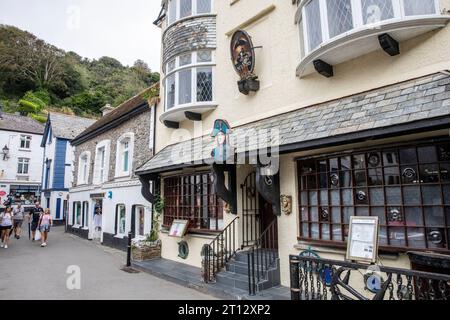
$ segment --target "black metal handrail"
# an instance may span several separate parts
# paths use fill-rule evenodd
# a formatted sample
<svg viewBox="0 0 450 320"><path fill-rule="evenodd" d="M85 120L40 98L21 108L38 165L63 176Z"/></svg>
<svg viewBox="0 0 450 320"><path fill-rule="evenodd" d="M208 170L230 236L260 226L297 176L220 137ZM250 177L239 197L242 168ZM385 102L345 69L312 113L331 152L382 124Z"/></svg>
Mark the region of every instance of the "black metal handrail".
<svg viewBox="0 0 450 320"><path fill-rule="evenodd" d="M202 274L205 283L214 282L216 274L222 270L227 262L233 257L239 249L238 240L236 236L236 222L239 217L236 217L211 243L204 246L202 252L203 259L202 262Z"/></svg>
<svg viewBox="0 0 450 320"><path fill-rule="evenodd" d="M357 263L291 255L290 262L291 300L409 300L450 300L450 275L440 274L404 269Z"/></svg>
<svg viewBox="0 0 450 320"><path fill-rule="evenodd" d="M276 237L277 229L277 220L275 219L263 232L255 244L247 252L248 272L249 294L254 296L258 290L259 292L259 284L268 277L267 276L270 269L276 267L279 259Z"/></svg>

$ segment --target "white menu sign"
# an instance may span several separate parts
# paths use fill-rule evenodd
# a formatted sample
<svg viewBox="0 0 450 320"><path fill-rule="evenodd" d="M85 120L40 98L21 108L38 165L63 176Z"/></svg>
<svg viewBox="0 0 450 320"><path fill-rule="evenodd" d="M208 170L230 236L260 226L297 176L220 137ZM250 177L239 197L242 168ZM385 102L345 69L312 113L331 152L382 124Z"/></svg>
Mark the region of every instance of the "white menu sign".
<svg viewBox="0 0 450 320"><path fill-rule="evenodd" d="M364 262L375 263L378 255L378 226L379 224L378 217L358 217L354 216L350 218L350 224L347 248L347 260L351 260Z"/></svg>

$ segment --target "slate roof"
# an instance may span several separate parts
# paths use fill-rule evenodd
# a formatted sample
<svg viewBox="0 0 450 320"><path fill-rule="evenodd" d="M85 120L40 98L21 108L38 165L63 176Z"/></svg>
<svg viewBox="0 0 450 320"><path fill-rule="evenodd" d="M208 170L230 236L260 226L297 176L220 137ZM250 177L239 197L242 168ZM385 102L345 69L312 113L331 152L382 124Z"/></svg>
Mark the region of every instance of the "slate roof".
<svg viewBox="0 0 450 320"><path fill-rule="evenodd" d="M0 115L0 130L19 132L34 134L42 135L44 132L44 125L37 121L29 117L12 114L2 112Z"/></svg>
<svg viewBox="0 0 450 320"><path fill-rule="evenodd" d="M126 101L104 116L98 120L77 136L76 136L72 142L75 145L81 142L88 137L92 137L103 128L119 119L126 118L129 120L127 117L128 114L141 107L149 101L143 98L148 91L155 87L159 87L159 83L157 83L148 88L144 90L140 93ZM158 98L152 98L152 102L151 100L150 103L156 103L158 100Z"/></svg>
<svg viewBox="0 0 450 320"><path fill-rule="evenodd" d="M87 128L97 121L96 119L92 119L69 115L57 113L49 113L49 119L53 133L55 137L64 139L71 140L77 136Z"/></svg>
<svg viewBox="0 0 450 320"><path fill-rule="evenodd" d="M241 140L244 136L255 137L255 133L262 129L271 130L279 130L278 139L262 139L272 146L287 146L307 142L314 142L341 136L345 137L353 133L376 130L388 128L404 124L446 116L450 116L450 75L442 72L434 74L336 100L307 107L234 128L230 136L231 143L243 150L250 151L258 149L257 139ZM165 171L169 168L185 164L187 166L208 161L211 157L211 151L214 146L213 138L206 136L168 146L162 150L136 171L141 174Z"/></svg>

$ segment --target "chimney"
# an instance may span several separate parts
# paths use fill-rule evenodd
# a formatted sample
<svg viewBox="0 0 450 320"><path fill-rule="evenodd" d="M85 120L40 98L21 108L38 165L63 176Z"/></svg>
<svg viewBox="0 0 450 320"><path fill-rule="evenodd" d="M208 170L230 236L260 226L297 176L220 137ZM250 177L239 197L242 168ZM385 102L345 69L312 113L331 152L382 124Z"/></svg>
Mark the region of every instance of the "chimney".
<svg viewBox="0 0 450 320"><path fill-rule="evenodd" d="M109 104L107 104L102 108L99 110L103 112L102 113L103 117L107 115L109 113L115 109Z"/></svg>

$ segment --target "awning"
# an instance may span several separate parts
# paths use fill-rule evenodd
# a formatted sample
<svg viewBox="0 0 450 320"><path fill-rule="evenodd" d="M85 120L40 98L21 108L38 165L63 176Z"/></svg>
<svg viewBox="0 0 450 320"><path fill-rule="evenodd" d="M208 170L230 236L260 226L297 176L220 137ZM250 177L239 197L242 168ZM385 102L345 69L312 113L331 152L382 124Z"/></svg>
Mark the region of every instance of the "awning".
<svg viewBox="0 0 450 320"><path fill-rule="evenodd" d="M450 128L450 72L440 72L434 74L336 100L307 107L234 128L229 138L237 148L236 153L254 151L261 148L255 136L264 137L268 146L278 146L280 154L335 145L341 145L376 138L381 138L435 129ZM138 175L166 172L187 167L204 165L212 162L211 153L214 147L213 137L204 136L199 138L170 145L163 149L145 164L136 171ZM279 136L265 135L259 135L258 132L275 132L279 132Z"/></svg>

